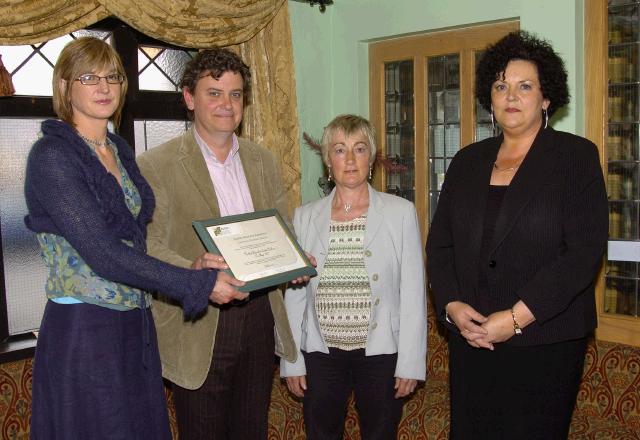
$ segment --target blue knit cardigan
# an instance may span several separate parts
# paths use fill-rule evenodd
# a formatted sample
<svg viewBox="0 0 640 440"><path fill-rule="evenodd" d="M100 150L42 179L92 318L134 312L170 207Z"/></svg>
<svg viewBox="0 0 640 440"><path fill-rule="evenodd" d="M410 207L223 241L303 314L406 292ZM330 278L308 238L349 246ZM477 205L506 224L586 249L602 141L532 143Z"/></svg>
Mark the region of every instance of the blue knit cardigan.
<svg viewBox="0 0 640 440"><path fill-rule="evenodd" d="M207 308L209 294L213 288L217 275L217 271L184 269L165 263L146 254L146 224L150 221L155 205L155 200L151 189L139 170L132 150L123 139L109 132L108 137L117 145L120 160L141 195L142 207L136 219L126 206L122 189L114 176L109 173L69 124L54 119L42 122L43 137L34 144L28 158L25 185L25 196L29 214L25 218L26 227L37 233L44 232L59 235L65 238L97 275L109 280L146 290L160 291L180 302L187 317L195 317ZM133 243L133 248L122 241L127 240Z"/></svg>

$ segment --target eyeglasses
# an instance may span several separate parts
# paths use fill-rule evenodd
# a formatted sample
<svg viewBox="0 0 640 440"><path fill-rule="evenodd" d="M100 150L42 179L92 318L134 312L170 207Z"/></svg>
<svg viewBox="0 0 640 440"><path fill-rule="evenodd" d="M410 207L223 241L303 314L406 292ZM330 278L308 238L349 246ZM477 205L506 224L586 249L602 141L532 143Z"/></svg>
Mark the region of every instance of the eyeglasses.
<svg viewBox="0 0 640 440"><path fill-rule="evenodd" d="M108 84L122 84L125 78L124 75L118 74L110 74L106 76L100 76L93 74L85 74L75 79L76 81L80 81L82 85L96 85L100 83L100 80L104 78Z"/></svg>

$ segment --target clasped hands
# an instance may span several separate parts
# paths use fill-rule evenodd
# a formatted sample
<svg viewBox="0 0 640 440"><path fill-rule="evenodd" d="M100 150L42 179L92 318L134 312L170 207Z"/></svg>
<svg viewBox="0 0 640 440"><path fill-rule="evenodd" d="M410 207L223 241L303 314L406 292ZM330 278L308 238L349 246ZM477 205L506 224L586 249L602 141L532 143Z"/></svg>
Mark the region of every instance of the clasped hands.
<svg viewBox="0 0 640 440"><path fill-rule="evenodd" d="M448 315L458 329L469 345L477 348L494 349L494 344L506 341L514 336L514 324L513 317L510 310L504 310L493 313L486 317L477 311L470 305L459 301L454 301L447 304L446 309ZM519 324L522 327L532 321L529 310L522 302L518 302L527 313L523 313L522 320Z"/></svg>
<svg viewBox="0 0 640 440"><path fill-rule="evenodd" d="M221 305L229 303L235 300L240 301L244 301L248 299L250 293L238 291L238 288L244 286L246 283L222 271L229 268L229 267L222 256L205 252L197 257L191 264L191 268L196 270L205 269L209 269L218 270L217 279L212 291L209 296L209 300L213 303ZM310 278L309 276L300 276L290 282L294 284L300 284L308 282ZM307 256L312 264L316 267L316 261L314 257L307 253Z"/></svg>

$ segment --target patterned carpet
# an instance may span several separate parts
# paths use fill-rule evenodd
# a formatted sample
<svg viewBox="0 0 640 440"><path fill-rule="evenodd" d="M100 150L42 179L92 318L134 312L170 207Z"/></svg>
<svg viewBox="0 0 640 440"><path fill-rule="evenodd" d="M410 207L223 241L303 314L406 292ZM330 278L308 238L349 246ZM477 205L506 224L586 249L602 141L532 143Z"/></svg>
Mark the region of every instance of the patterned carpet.
<svg viewBox="0 0 640 440"><path fill-rule="evenodd" d="M588 348L583 379L578 396L577 408L572 421L570 440L640 440L640 348L593 340ZM433 317L430 313L428 379L405 404L402 420L399 429L398 440L432 440L447 439L449 403L448 392L448 357L446 341L438 331ZM4 440L28 440L32 376L32 359L0 364L0 438ZM269 440L305 440L301 403L288 392L275 370L269 418ZM360 440L357 416L352 401L349 407L344 436L344 440ZM170 392L167 387L170 417L175 439L175 416Z"/></svg>

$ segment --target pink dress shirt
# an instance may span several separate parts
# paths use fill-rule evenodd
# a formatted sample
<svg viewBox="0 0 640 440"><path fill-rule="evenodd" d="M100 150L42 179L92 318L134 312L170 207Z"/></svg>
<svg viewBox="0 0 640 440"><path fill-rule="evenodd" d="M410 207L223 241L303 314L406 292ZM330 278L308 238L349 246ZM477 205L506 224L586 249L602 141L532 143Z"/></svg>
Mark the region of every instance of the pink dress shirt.
<svg viewBox="0 0 640 440"><path fill-rule="evenodd" d="M194 136L201 150L211 178L214 187L221 216L233 215L246 213L254 211L252 200L248 185L239 153L239 143L236 135L232 134L232 147L230 153L223 163L219 161L194 127Z"/></svg>

